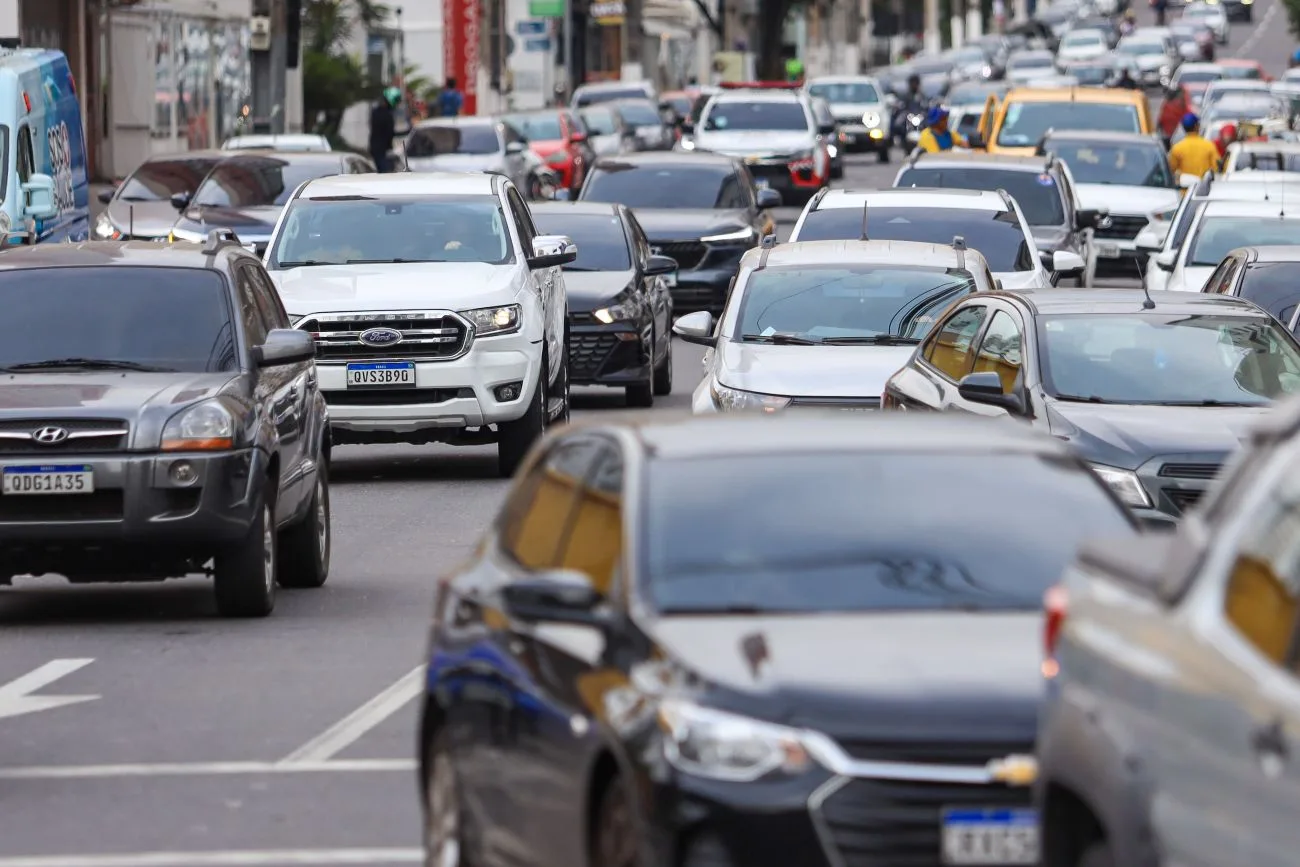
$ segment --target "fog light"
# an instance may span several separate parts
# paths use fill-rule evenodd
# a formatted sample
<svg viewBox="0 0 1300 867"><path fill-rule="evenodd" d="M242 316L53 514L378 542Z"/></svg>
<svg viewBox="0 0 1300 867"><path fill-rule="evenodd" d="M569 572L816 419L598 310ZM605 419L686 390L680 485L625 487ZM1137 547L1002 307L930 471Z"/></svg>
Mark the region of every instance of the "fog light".
<svg viewBox="0 0 1300 867"><path fill-rule="evenodd" d="M516 400L521 396L523 383L521 382L514 382L499 386L494 389L494 393L495 397L498 402L508 402Z"/></svg>
<svg viewBox="0 0 1300 867"><path fill-rule="evenodd" d="M193 465L187 461L177 461L170 466L169 473L169 477L175 484L186 486L194 484L199 478L197 471Z"/></svg>

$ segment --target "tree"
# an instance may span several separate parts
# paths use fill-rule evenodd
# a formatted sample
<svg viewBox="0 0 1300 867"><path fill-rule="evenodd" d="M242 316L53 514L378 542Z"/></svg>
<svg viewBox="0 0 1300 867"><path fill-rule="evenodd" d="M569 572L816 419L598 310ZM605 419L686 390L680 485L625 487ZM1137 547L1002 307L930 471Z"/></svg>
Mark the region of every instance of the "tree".
<svg viewBox="0 0 1300 867"><path fill-rule="evenodd" d="M783 52L785 26L792 11L803 6L803 0L759 0L758 13L756 56L756 70L758 78L764 80L780 80L785 78L785 70Z"/></svg>
<svg viewBox="0 0 1300 867"><path fill-rule="evenodd" d="M372 0L306 0L303 9L303 58L302 69L304 114L306 122L316 132L336 140L343 113L352 105L367 98L381 83L368 81L361 60L347 53L352 34L359 27L367 31L384 21L388 14L387 7Z"/></svg>
<svg viewBox="0 0 1300 867"><path fill-rule="evenodd" d="M1290 31L1298 39L1300 39L1300 0L1282 0L1282 3L1288 14Z"/></svg>

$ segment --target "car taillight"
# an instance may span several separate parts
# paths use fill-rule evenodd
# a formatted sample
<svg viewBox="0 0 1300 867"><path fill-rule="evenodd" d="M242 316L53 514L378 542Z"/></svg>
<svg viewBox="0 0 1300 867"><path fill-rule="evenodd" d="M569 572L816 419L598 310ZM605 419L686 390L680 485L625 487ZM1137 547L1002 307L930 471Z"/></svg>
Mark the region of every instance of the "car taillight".
<svg viewBox="0 0 1300 867"><path fill-rule="evenodd" d="M1044 676L1051 678L1060 670L1054 654L1066 619L1068 608L1068 597L1065 588L1058 585L1048 589L1044 596L1044 611L1045 617L1044 626L1045 658L1042 668Z"/></svg>

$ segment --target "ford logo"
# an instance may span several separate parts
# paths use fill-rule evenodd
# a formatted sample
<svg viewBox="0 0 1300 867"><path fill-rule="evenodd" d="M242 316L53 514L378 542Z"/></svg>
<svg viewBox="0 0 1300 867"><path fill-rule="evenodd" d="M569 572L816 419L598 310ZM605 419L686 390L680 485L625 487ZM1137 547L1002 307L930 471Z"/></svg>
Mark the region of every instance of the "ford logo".
<svg viewBox="0 0 1300 867"><path fill-rule="evenodd" d="M402 340L402 333L395 329L383 327L370 329L362 332L359 336L359 342L368 346L381 347L394 345Z"/></svg>

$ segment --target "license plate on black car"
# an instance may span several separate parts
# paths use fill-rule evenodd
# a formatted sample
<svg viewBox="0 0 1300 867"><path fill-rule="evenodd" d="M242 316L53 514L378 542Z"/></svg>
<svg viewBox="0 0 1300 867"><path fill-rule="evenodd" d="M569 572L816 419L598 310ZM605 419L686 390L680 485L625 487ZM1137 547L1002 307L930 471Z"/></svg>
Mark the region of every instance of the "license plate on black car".
<svg viewBox="0 0 1300 867"><path fill-rule="evenodd" d="M941 861L947 865L1037 865L1039 860L1039 830L1037 812L1031 809L991 808L957 808L944 810L941 820Z"/></svg>

